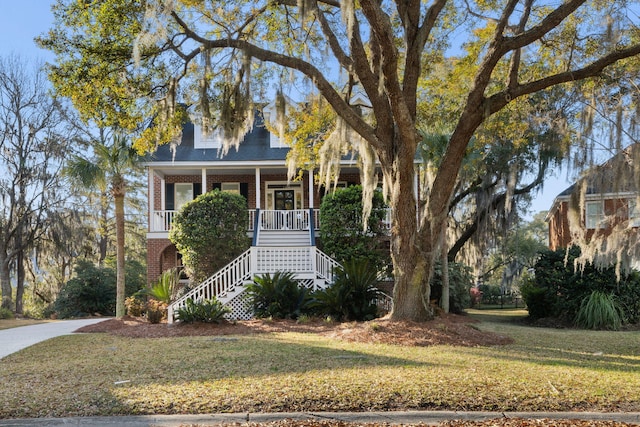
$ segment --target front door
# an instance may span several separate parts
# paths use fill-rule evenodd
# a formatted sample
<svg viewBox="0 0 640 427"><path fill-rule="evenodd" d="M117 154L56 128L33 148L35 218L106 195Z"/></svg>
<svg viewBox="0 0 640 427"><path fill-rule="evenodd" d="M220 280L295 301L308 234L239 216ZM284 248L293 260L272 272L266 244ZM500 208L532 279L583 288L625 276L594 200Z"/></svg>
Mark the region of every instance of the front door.
<svg viewBox="0 0 640 427"><path fill-rule="evenodd" d="M275 210L291 210L295 209L295 194L294 190L286 190L278 190L274 191L274 206Z"/></svg>

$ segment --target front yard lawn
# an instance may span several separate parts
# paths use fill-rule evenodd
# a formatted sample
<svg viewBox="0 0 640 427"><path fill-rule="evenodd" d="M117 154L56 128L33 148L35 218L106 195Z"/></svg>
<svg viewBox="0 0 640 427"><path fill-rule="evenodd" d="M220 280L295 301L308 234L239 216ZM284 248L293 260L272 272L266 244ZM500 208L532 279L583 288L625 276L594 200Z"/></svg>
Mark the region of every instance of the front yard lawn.
<svg viewBox="0 0 640 427"><path fill-rule="evenodd" d="M0 418L133 414L312 411L351 411L415 409L433 410L554 411L640 411L640 332L603 332L534 328L511 323L492 321L475 324L474 328L493 331L514 338L513 345L466 347L447 345L417 346L349 342L317 333L283 332L265 334L158 338L133 338L103 334L78 334L47 341L0 360Z"/></svg>

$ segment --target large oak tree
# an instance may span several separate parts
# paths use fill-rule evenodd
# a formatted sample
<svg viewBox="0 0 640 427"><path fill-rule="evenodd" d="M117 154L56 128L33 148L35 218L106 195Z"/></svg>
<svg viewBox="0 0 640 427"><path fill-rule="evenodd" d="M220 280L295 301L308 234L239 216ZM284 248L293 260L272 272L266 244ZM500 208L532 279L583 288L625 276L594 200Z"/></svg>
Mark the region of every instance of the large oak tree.
<svg viewBox="0 0 640 427"><path fill-rule="evenodd" d="M321 0L216 1L194 0L60 0L55 7L56 27L39 41L58 55L50 76L59 93L70 97L85 118L100 113L100 117L133 128L145 118L153 117L155 125L143 132L138 144L144 150L176 138L181 118L180 104L192 105L202 119L204 129L221 128L228 142L237 144L251 123L254 98L265 98L265 87L285 88L289 84L310 88L330 105L338 117L334 132L327 141L346 139L363 159L378 161L393 211L391 249L396 281L392 318L421 320L431 317L429 279L438 250L457 178L473 136L491 117L515 101L553 87L587 79L602 78L613 63L617 70L636 70L639 51L637 1L572 0L556 1L521 0L467 1L447 0ZM419 213L414 195L414 159L421 135L417 132L420 102L433 109L444 107L435 90L426 90L424 83L454 80L460 81L449 103L450 136ZM368 115L350 104L355 90L365 95L370 106ZM456 64L452 73L442 73L442 64Z"/></svg>

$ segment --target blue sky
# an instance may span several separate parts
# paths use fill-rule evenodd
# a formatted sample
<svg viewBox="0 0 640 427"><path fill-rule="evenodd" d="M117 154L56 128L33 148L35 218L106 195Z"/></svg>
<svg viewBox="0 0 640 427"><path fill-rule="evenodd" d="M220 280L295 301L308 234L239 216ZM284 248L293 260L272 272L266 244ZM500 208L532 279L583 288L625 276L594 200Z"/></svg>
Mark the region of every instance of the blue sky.
<svg viewBox="0 0 640 427"><path fill-rule="evenodd" d="M2 13L0 13L0 54L4 57L14 53L18 54L28 61L51 61L53 58L50 52L38 48L33 41L34 37L46 32L51 26L53 19L50 9L51 1L47 0L0 0L2 7ZM531 208L532 213L549 209L555 196L569 186L565 179L566 172L556 172L557 177L551 177L545 184L543 192L537 195Z"/></svg>
<svg viewBox="0 0 640 427"><path fill-rule="evenodd" d="M34 37L45 32L50 28L53 18L50 9L51 2L47 0L0 0L2 7L2 13L0 13L0 51L3 57L15 52L27 60L44 60L51 59L52 55L48 52L38 48L33 41Z"/></svg>

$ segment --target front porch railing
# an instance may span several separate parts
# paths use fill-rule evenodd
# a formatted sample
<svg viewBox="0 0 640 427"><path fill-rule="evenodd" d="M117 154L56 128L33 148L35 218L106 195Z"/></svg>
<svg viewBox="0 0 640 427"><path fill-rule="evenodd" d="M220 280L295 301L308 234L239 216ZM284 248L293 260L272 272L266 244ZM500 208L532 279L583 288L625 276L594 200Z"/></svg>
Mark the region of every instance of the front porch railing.
<svg viewBox="0 0 640 427"><path fill-rule="evenodd" d="M309 210L304 209L302 210L260 210L260 219L259 223L262 230L309 230L310 217ZM158 210L152 212L150 224L150 232L167 232L171 229L171 225L174 217L177 211L173 210ZM248 231L253 232L256 224L256 209L248 209ZM313 222L314 230L320 230L320 220L319 209L314 209ZM386 209L383 221L383 225L386 229L390 229L391 219L391 209Z"/></svg>

